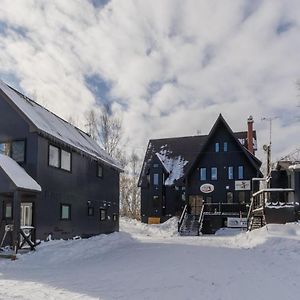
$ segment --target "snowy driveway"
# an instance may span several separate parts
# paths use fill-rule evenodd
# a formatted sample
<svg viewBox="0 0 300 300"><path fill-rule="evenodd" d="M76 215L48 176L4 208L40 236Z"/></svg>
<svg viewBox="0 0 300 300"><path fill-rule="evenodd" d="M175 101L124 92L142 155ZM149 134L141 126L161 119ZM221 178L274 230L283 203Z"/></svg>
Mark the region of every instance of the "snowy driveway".
<svg viewBox="0 0 300 300"><path fill-rule="evenodd" d="M173 234L172 222L167 226L149 226L130 221L122 221L122 232L106 236L98 236L88 240L64 241L55 241L43 244L35 254L23 255L18 261L0 261L0 299L199 299L222 300L248 299L297 300L300 294L300 225L270 226L269 231L262 229L252 233L233 236L195 237L179 237Z"/></svg>

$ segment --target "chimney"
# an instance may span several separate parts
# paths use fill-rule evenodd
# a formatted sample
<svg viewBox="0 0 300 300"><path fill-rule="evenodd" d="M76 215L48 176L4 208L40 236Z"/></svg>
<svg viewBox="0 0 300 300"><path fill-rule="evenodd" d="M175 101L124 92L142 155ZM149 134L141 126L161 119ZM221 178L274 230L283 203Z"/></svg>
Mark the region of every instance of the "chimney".
<svg viewBox="0 0 300 300"><path fill-rule="evenodd" d="M250 115L248 118L247 123L248 123L247 140L247 147L250 153L254 154L253 141L253 125L254 121L252 116Z"/></svg>

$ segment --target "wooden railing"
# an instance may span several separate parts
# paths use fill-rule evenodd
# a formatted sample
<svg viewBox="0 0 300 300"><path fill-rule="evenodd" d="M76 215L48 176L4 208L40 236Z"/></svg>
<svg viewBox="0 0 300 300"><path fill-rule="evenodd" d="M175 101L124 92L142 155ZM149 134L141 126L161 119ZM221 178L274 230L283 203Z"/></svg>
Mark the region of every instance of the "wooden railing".
<svg viewBox="0 0 300 300"><path fill-rule="evenodd" d="M204 216L204 212L205 204L203 204L201 209L200 214L198 221L198 236L199 236L202 230Z"/></svg>
<svg viewBox="0 0 300 300"><path fill-rule="evenodd" d="M178 232L179 232L185 216L187 212L187 205L185 205L182 213L180 218L178 222Z"/></svg>

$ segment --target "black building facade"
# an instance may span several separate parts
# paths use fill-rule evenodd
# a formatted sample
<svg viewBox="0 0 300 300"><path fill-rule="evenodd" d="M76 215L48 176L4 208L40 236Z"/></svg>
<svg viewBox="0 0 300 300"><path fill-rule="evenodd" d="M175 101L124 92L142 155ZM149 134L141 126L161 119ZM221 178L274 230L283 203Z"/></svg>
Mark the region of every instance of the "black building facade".
<svg viewBox="0 0 300 300"><path fill-rule="evenodd" d="M141 218L143 222L150 223L163 222L175 215L180 216L185 208L188 215L194 216L194 219L200 216L203 207L206 216L203 221L203 232L209 233L227 225L228 218L245 217L247 213L247 207L250 202L251 193L258 188L252 185L252 178L262 176L260 170L261 162L255 157L256 143L256 133L253 129L253 120L251 116L248 120L248 131L234 133L221 115L220 115L208 135L150 140L148 146L140 176L139 185L141 189Z"/></svg>
<svg viewBox="0 0 300 300"><path fill-rule="evenodd" d="M34 226L36 230L36 239L45 240L50 234L52 238L70 238L76 236L87 237L102 233L110 233L119 230L119 174L121 170L117 162L104 152L90 136L73 126L5 84L0 81L0 153L12 157L40 186L42 190L38 193L30 193L30 191L19 191L20 209L14 203L14 197L11 190L0 185L0 240L4 234L5 224L16 224L20 226Z"/></svg>

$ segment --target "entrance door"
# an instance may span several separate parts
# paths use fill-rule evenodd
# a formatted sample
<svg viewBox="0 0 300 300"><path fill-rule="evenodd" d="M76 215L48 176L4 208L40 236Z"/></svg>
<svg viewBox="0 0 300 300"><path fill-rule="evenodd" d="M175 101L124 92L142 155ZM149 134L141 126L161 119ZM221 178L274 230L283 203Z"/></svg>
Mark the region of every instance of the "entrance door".
<svg viewBox="0 0 300 300"><path fill-rule="evenodd" d="M201 210L203 203L203 196L199 195L192 195L194 196L189 196L189 203L191 211L191 214L196 215L200 215Z"/></svg>
<svg viewBox="0 0 300 300"><path fill-rule="evenodd" d="M23 202L25 203L21 203L21 226L32 226L33 224L33 218L32 220L33 212L33 204L31 203L27 203Z"/></svg>

